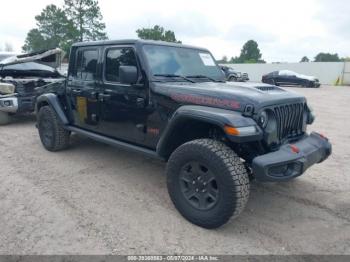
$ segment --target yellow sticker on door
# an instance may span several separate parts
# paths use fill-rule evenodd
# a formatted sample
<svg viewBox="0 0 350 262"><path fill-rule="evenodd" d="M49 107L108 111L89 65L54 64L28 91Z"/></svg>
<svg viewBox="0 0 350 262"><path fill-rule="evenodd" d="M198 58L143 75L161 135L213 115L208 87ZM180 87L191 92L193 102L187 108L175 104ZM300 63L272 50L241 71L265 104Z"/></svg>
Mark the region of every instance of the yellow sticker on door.
<svg viewBox="0 0 350 262"><path fill-rule="evenodd" d="M84 123L86 118L87 118L87 101L86 97L83 97L77 96L77 110L80 122L83 123Z"/></svg>

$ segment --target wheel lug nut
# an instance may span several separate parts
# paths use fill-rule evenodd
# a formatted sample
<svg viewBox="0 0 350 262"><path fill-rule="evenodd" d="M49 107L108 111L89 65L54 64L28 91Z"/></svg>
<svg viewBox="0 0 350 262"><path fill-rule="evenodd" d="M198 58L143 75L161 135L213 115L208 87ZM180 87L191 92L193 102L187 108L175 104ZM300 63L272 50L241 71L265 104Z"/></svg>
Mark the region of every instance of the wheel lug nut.
<svg viewBox="0 0 350 262"><path fill-rule="evenodd" d="M202 179L201 178L200 175L197 179L198 180Z"/></svg>
<svg viewBox="0 0 350 262"><path fill-rule="evenodd" d="M199 189L196 189L196 192L199 192Z"/></svg>
<svg viewBox="0 0 350 262"><path fill-rule="evenodd" d="M204 182L203 184L205 187L206 183L206 182Z"/></svg>
<svg viewBox="0 0 350 262"><path fill-rule="evenodd" d="M192 183L193 184L195 184L196 183L194 179Z"/></svg>
<svg viewBox="0 0 350 262"><path fill-rule="evenodd" d="M204 188L202 191L203 193L207 191L205 190Z"/></svg>

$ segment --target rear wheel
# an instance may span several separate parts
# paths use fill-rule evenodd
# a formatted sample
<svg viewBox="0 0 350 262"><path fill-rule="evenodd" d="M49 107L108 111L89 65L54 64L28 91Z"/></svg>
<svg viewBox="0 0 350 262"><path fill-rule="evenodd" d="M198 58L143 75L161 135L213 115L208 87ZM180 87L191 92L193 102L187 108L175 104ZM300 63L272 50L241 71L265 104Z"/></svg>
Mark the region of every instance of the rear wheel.
<svg viewBox="0 0 350 262"><path fill-rule="evenodd" d="M4 112L0 111L0 125L5 125L9 123L10 123L11 118L7 112Z"/></svg>
<svg viewBox="0 0 350 262"><path fill-rule="evenodd" d="M175 206L186 219L195 224L205 228L217 228L224 224L232 217L237 217L243 210L248 200L249 194L249 178L245 168L239 157L231 149L221 142L209 139L199 139L184 144L175 150L171 156L167 165L167 184L170 197Z"/></svg>
<svg viewBox="0 0 350 262"><path fill-rule="evenodd" d="M64 149L68 147L69 143L70 132L64 129L62 124L59 120L54 110L49 106L43 106L39 111L37 118L38 124L38 129L40 138L43 145L48 151L58 151Z"/></svg>

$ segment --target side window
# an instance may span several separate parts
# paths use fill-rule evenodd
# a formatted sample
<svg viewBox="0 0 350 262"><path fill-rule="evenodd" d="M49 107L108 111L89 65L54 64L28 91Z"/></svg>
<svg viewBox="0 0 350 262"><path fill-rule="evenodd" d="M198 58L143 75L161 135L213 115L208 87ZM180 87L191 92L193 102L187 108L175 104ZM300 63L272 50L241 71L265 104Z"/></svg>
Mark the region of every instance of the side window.
<svg viewBox="0 0 350 262"><path fill-rule="evenodd" d="M96 74L98 57L98 50L94 50L88 49L90 50L79 50L77 51L76 70L76 77L83 80L93 80L96 78Z"/></svg>
<svg viewBox="0 0 350 262"><path fill-rule="evenodd" d="M105 71L105 79L108 81L115 82L119 82L119 67L124 65L129 66L137 66L136 57L133 49L129 47L124 47L126 48L116 48L108 49L106 54Z"/></svg>

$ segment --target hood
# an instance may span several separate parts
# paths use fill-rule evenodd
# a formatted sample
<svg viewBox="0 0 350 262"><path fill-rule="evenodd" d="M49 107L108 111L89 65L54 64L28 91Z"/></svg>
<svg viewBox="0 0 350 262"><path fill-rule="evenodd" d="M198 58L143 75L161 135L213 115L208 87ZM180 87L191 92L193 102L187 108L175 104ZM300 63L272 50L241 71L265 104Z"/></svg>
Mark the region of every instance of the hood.
<svg viewBox="0 0 350 262"><path fill-rule="evenodd" d="M16 55L8 57L0 61L0 66L11 65L30 62L35 62L46 65L56 68L60 66L61 60L63 57L63 53L64 53L61 49L57 48L56 48L54 49L53 49L42 51L25 54L20 55Z"/></svg>
<svg viewBox="0 0 350 262"><path fill-rule="evenodd" d="M274 105L305 102L305 97L296 93L291 92L279 87L271 85L259 83L235 82L228 82L224 83L210 82L191 83L187 82L155 82L154 84L153 91L159 94L171 97L174 100L182 104L195 104L228 109L239 111L243 111L246 105L253 105L256 110L258 110L263 107Z"/></svg>

